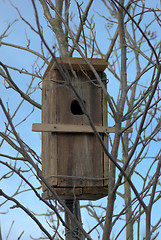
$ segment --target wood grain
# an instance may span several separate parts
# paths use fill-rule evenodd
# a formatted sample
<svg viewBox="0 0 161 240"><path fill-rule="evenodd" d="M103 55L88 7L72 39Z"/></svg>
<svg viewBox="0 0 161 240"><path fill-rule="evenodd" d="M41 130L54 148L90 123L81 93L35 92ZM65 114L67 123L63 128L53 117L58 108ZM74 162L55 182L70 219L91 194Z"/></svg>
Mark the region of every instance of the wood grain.
<svg viewBox="0 0 161 240"><path fill-rule="evenodd" d="M34 123L32 126L32 131L39 132L50 132L59 133L57 132L64 133L94 133L92 127L89 125L84 125L60 124L48 124ZM96 130L100 133L115 133L115 127L99 126L95 126ZM125 131L127 133L132 133L133 129L131 128L130 128ZM121 129L124 130L124 128Z"/></svg>
<svg viewBox="0 0 161 240"><path fill-rule="evenodd" d="M59 58L58 56L57 60L59 64L61 64L62 67L68 69L66 70L71 70L71 65L73 70L82 71L82 70L87 71L91 71L90 67L89 66L83 58L73 58L67 57ZM104 59L96 58L92 59L88 58L87 61L88 61L92 64L96 71L101 72L103 72L106 68L108 64ZM49 72L54 70L52 69L57 69L57 66L54 60L55 59L51 59L50 63L49 63L47 68L44 74L43 79L45 78L48 73Z"/></svg>

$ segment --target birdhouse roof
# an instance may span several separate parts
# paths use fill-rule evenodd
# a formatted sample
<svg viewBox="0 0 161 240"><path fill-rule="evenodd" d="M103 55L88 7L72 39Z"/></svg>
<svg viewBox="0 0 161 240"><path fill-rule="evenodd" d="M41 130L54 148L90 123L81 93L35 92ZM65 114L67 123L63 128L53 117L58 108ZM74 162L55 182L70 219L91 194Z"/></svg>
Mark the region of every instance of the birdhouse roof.
<svg viewBox="0 0 161 240"><path fill-rule="evenodd" d="M71 70L71 69L79 71L83 70L86 71L92 71L89 65L85 60L86 59L80 58L66 57L60 58L62 57L57 57L59 58L56 58L59 64L60 64L64 67L66 67L66 69ZM103 72L106 68L108 64L104 59L96 58L90 59L92 58L87 58L87 61L92 64L96 71L101 72ZM48 65L48 66L44 74L43 78L44 80L44 78L48 72L54 70L54 69L58 69L55 60L52 58Z"/></svg>

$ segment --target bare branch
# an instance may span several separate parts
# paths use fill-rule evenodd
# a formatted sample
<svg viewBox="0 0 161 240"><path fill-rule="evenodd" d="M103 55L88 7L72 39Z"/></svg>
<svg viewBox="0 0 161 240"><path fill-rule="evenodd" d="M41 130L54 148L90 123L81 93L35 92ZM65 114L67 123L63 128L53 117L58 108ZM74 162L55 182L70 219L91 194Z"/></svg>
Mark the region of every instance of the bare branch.
<svg viewBox="0 0 161 240"><path fill-rule="evenodd" d="M18 201L16 199L9 196L2 191L2 189L0 189L0 196L2 196L8 200L14 202L16 205L13 206L12 209L16 208L20 208L32 219L45 234L47 236L48 236L49 239L53 240L52 236L49 234L37 218L26 208Z"/></svg>
<svg viewBox="0 0 161 240"><path fill-rule="evenodd" d="M49 64L47 63L49 63L47 59L47 58L35 51L29 48L18 45L16 45L11 43L3 42L4 41L0 42L0 44L6 46L15 48L26 51L27 52L29 52L35 55L36 56L37 56L45 61L45 63Z"/></svg>
<svg viewBox="0 0 161 240"><path fill-rule="evenodd" d="M27 95L22 91L21 91L17 85L16 85L12 79L6 66L1 62L0 63L0 64L3 68L6 73L7 77L6 79L7 79L11 87L15 89L21 96L23 98L31 104L36 107L40 109L41 109L41 105L36 102L33 100Z"/></svg>

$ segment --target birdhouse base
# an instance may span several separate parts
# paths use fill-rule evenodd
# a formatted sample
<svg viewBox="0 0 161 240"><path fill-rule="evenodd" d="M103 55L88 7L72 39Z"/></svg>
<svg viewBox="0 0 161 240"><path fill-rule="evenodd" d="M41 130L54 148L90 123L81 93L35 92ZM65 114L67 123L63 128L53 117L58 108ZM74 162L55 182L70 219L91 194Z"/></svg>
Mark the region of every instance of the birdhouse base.
<svg viewBox="0 0 161 240"><path fill-rule="evenodd" d="M82 187L70 188L54 188L54 189L59 196L62 200L71 200L75 199L80 200L97 200L108 195L108 187L106 186L102 186L104 187L86 187L80 188ZM53 200L55 199L53 195L50 191L46 190L48 191L43 192L42 195L43 198L49 200Z"/></svg>

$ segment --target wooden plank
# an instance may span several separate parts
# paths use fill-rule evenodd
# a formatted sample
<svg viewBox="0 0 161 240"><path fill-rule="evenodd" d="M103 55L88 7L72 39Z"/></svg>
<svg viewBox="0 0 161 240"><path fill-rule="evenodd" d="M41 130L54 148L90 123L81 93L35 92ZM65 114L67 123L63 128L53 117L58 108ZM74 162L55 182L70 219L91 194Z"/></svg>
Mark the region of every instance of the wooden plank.
<svg viewBox="0 0 161 240"><path fill-rule="evenodd" d="M88 71L91 71L91 69L86 61L82 58L71 58L65 57L67 58L57 58L58 62L63 65L69 70L71 70L71 65L74 70L81 71L81 69ZM108 64L104 59L95 58L93 59L87 59L87 61L91 63L94 67L96 71L101 71L101 72L105 70ZM55 64L54 63L54 68L57 69L57 65Z"/></svg>
<svg viewBox="0 0 161 240"><path fill-rule="evenodd" d="M74 199L76 195L77 196L82 195L82 188L60 188L54 187L55 192L58 194L61 199L65 200L70 199ZM45 191L46 192L42 193L42 197L45 199L50 199L54 200L55 199L51 192L52 191L47 191L49 190Z"/></svg>
<svg viewBox="0 0 161 240"><path fill-rule="evenodd" d="M46 177L53 174L53 175L57 175L57 146L57 135L51 132L42 132L42 172L44 177ZM52 81L50 81L50 79L55 78L55 72L50 72L47 76L47 81L43 81L42 86L42 122L45 124L52 123L56 123L56 114L55 116L56 108L55 104L56 98L56 91L55 87L56 83ZM48 178L48 182L51 186L56 185L57 185L57 178L51 177L52 178ZM46 187L43 183L43 191L45 191Z"/></svg>
<svg viewBox="0 0 161 240"><path fill-rule="evenodd" d="M55 132L66 133L93 133L93 130L90 125L81 125L63 124L49 124L33 123L32 126L32 131L39 132L52 132L57 133ZM100 133L115 133L115 127L99 126L95 126L97 131ZM133 129L131 128L130 128L125 131L127 133L132 133ZM122 130L124 129L123 127Z"/></svg>
<svg viewBox="0 0 161 240"><path fill-rule="evenodd" d="M97 200L108 195L108 189L109 188L100 186L98 187L94 187L72 188L54 187L54 189L61 199L64 200L74 199L81 200ZM45 199L49 199L53 200L55 199L51 192L47 190L48 191L46 191L42 193L42 197Z"/></svg>
<svg viewBox="0 0 161 240"><path fill-rule="evenodd" d="M91 71L90 67L89 66L83 58L64 57L62 58L58 57L57 59L58 63L62 66L66 67L66 69L71 70L71 65L73 70L81 71L82 70ZM108 64L104 59L96 58L92 58L94 59L87 58L87 62L88 60L94 67L96 71L101 72L105 70ZM47 73L52 69L57 69L57 66L53 58L52 58L44 74L43 79L45 78Z"/></svg>
<svg viewBox="0 0 161 240"><path fill-rule="evenodd" d="M105 95L102 90L102 99L103 115L103 120L102 125L105 126L107 125L108 126L107 109L107 99ZM105 152L103 152L103 173L104 178L107 178L109 177L109 159ZM105 146L106 146L106 147L108 151L108 136L109 138L108 134L104 134L103 138ZM104 186L107 186L109 181L104 179ZM104 73L101 73L101 78L105 78ZM107 85L106 88L107 90Z"/></svg>

